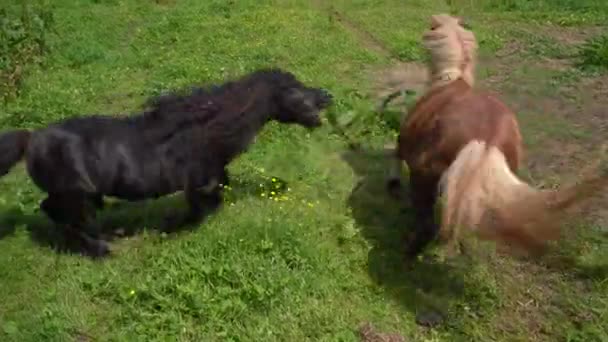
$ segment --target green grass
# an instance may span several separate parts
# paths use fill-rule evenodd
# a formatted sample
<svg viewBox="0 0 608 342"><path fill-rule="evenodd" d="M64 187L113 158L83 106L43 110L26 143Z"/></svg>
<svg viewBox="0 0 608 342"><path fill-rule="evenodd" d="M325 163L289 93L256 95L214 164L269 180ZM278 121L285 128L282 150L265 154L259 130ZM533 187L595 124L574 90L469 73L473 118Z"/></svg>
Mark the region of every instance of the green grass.
<svg viewBox="0 0 608 342"><path fill-rule="evenodd" d="M581 66L589 68L599 68L604 70L608 69L608 35L601 35L587 40L585 44L581 47L579 51L580 61Z"/></svg>
<svg viewBox="0 0 608 342"><path fill-rule="evenodd" d="M271 64L291 70L308 83L329 88L337 100L330 114L339 118L350 111L360 114L347 132L370 152L361 154L347 154L346 142L328 125L312 134L296 127L267 126L253 147L230 167L235 183L227 194L224 208L196 230L168 238L153 231L167 207L185 206L180 196L105 210L99 219L142 232L113 242L114 257L100 262L52 251L43 241L49 223L36 209L43 196L20 167L0 180L0 220L16 224L13 231L7 223L0 227L0 341L9 341L259 341L356 341L358 324L368 320L381 330L399 332L410 341L605 341L608 337L608 239L601 225L583 222L582 232L566 240L549 258L540 262L502 258L478 258L450 266L434 258L406 271L401 262L401 233L412 226L411 210L391 201L384 193L385 160L379 152L384 143L393 142L393 133L372 111L376 101L370 95L366 71L389 65L389 57L372 51L358 36L330 16L319 2L299 0L268 0L214 1L58 0L53 2L56 33L47 35L50 51L43 64L30 64L18 97L0 107L1 127L39 127L61 118L92 113L125 113L138 111L145 97L161 91L201 82L218 82ZM574 2L559 2L565 6L528 8L515 0L516 8L480 6L469 11L484 54L493 55L509 42L522 37L511 24L537 29L522 39L521 64L544 58L568 58L574 48L562 45L539 29L539 23L517 18L513 11L526 11L530 17L544 13L596 18L604 2L592 2L592 11L572 7ZM332 1L337 10L381 41L400 60L419 60L423 57L417 41L431 14L451 10L442 1ZM574 128L570 118L557 117L532 107L520 114L527 144L541 155L544 142L563 140L581 144L595 134L590 128ZM520 66L502 84L507 98L515 102L523 91L538 99L554 96L562 83L576 84L583 74ZM416 313L431 309L438 310L448 317L445 324L431 331L414 324ZM276 190L273 185L284 181L289 189Z"/></svg>

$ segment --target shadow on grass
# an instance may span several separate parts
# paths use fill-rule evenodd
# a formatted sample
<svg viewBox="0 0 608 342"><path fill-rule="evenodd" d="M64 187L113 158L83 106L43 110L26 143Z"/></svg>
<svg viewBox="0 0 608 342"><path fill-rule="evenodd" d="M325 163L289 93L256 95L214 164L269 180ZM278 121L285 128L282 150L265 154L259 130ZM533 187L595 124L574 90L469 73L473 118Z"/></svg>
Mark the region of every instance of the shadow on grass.
<svg viewBox="0 0 608 342"><path fill-rule="evenodd" d="M359 151L344 152L343 158L361 179L349 197L349 202L354 218L362 229L361 233L373 246L368 255L369 274L376 283L384 288L400 303L415 314L423 314L429 311L440 312L444 317L447 313L447 304L464 296L464 278L461 271L445 263L425 258L408 266L404 260L404 245L403 236L414 223L412 212L406 205L406 201L399 203L388 195L385 186L388 160L384 151ZM405 179L402 184L408 184Z"/></svg>
<svg viewBox="0 0 608 342"><path fill-rule="evenodd" d="M94 222L100 232L103 239L110 242L118 238L130 237L135 236L148 229L159 230L162 226L167 216L178 212L185 215L188 209L182 192L156 199L137 202L117 201L106 201L104 209L97 211L97 216ZM33 241L41 246L50 248L58 253L75 254L86 254L82 245L66 238L60 229L56 227L43 213L37 210L33 213L25 213L15 205L8 207L0 208L0 240L13 235L18 227L24 226ZM253 180L237 178L231 178L231 185L232 190L224 195L225 201L220 210L231 210L225 205L226 201L233 201L257 195L261 181L257 179ZM214 213L210 213L202 222L191 227L181 227L175 233L184 230L200 228Z"/></svg>
<svg viewBox="0 0 608 342"><path fill-rule="evenodd" d="M354 217L361 229L361 233L372 247L368 256L368 271L371 278L398 302L416 315L423 314L429 311L440 311L444 317L448 316L446 311L453 312L460 302L471 303L476 300L472 295L485 291L482 285L466 280L465 276L476 260L458 259L455 264L424 258L407 268L403 257L405 245L402 238L414 224L413 213L405 199L400 204L389 196L385 187L389 161L384 151L349 151L343 154L343 158L361 179L350 195L348 202ZM533 259L527 261L543 263L548 269L562 273L566 270L576 278L602 281L608 277L608 264L584 264L577 257L564 253L553 253L553 258L548 257L537 260ZM407 188L407 178L401 181ZM469 288L465 290L466 283Z"/></svg>

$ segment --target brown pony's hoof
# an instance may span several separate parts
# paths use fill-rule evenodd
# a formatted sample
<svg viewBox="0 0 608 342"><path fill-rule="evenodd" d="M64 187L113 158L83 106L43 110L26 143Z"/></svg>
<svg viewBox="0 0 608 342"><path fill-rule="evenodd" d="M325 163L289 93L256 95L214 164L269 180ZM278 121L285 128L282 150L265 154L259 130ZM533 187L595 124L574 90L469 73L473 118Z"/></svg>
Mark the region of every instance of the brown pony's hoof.
<svg viewBox="0 0 608 342"><path fill-rule="evenodd" d="M405 253L402 258L402 266L404 271L409 271L413 270L418 262L418 258L417 256L413 256L409 253Z"/></svg>
<svg viewBox="0 0 608 342"><path fill-rule="evenodd" d="M389 179L386 184L386 187L387 191L392 198L397 199L397 200L402 198L401 189L401 183L399 179Z"/></svg>
<svg viewBox="0 0 608 342"><path fill-rule="evenodd" d="M403 238L403 243L405 247L403 257L403 261L410 269L418 260L418 256L420 255L421 249L416 243L416 234L412 232L413 233L406 234Z"/></svg>

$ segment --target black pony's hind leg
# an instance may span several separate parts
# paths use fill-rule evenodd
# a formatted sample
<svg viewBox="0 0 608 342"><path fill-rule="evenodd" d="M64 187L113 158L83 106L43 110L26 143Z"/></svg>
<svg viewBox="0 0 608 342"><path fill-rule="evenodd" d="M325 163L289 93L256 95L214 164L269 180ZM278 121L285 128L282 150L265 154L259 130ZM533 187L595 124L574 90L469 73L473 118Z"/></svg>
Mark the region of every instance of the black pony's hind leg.
<svg viewBox="0 0 608 342"><path fill-rule="evenodd" d="M74 193L68 194L51 194L41 203L40 207L54 223L61 227L65 237L68 243L78 242L84 248L86 253L94 257L103 257L110 253L107 243L97 238L93 238L86 230L90 217L87 203L90 198L84 194Z"/></svg>
<svg viewBox="0 0 608 342"><path fill-rule="evenodd" d="M440 226L435 222L434 213L434 209L437 197L436 193L436 189L438 181L438 177L423 176L413 172L410 176L410 186L411 190L410 194L415 216L415 229L414 234L410 236L407 246L406 254L406 258L410 259L415 257L422 252L427 245L436 237Z"/></svg>

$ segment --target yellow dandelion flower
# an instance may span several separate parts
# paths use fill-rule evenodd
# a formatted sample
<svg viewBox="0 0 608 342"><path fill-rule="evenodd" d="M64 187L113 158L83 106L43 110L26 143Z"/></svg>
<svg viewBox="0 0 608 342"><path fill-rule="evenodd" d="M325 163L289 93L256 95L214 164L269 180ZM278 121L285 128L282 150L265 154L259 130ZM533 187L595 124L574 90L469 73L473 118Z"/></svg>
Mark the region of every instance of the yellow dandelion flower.
<svg viewBox="0 0 608 342"><path fill-rule="evenodd" d="M274 196L275 195L277 194L273 191L271 191L270 194Z"/></svg>
<svg viewBox="0 0 608 342"><path fill-rule="evenodd" d="M277 182L277 179L273 177L271 180L273 182Z"/></svg>
<svg viewBox="0 0 608 342"><path fill-rule="evenodd" d="M133 296L134 294L135 296L135 290L131 289L133 290L130 290L129 295Z"/></svg>

